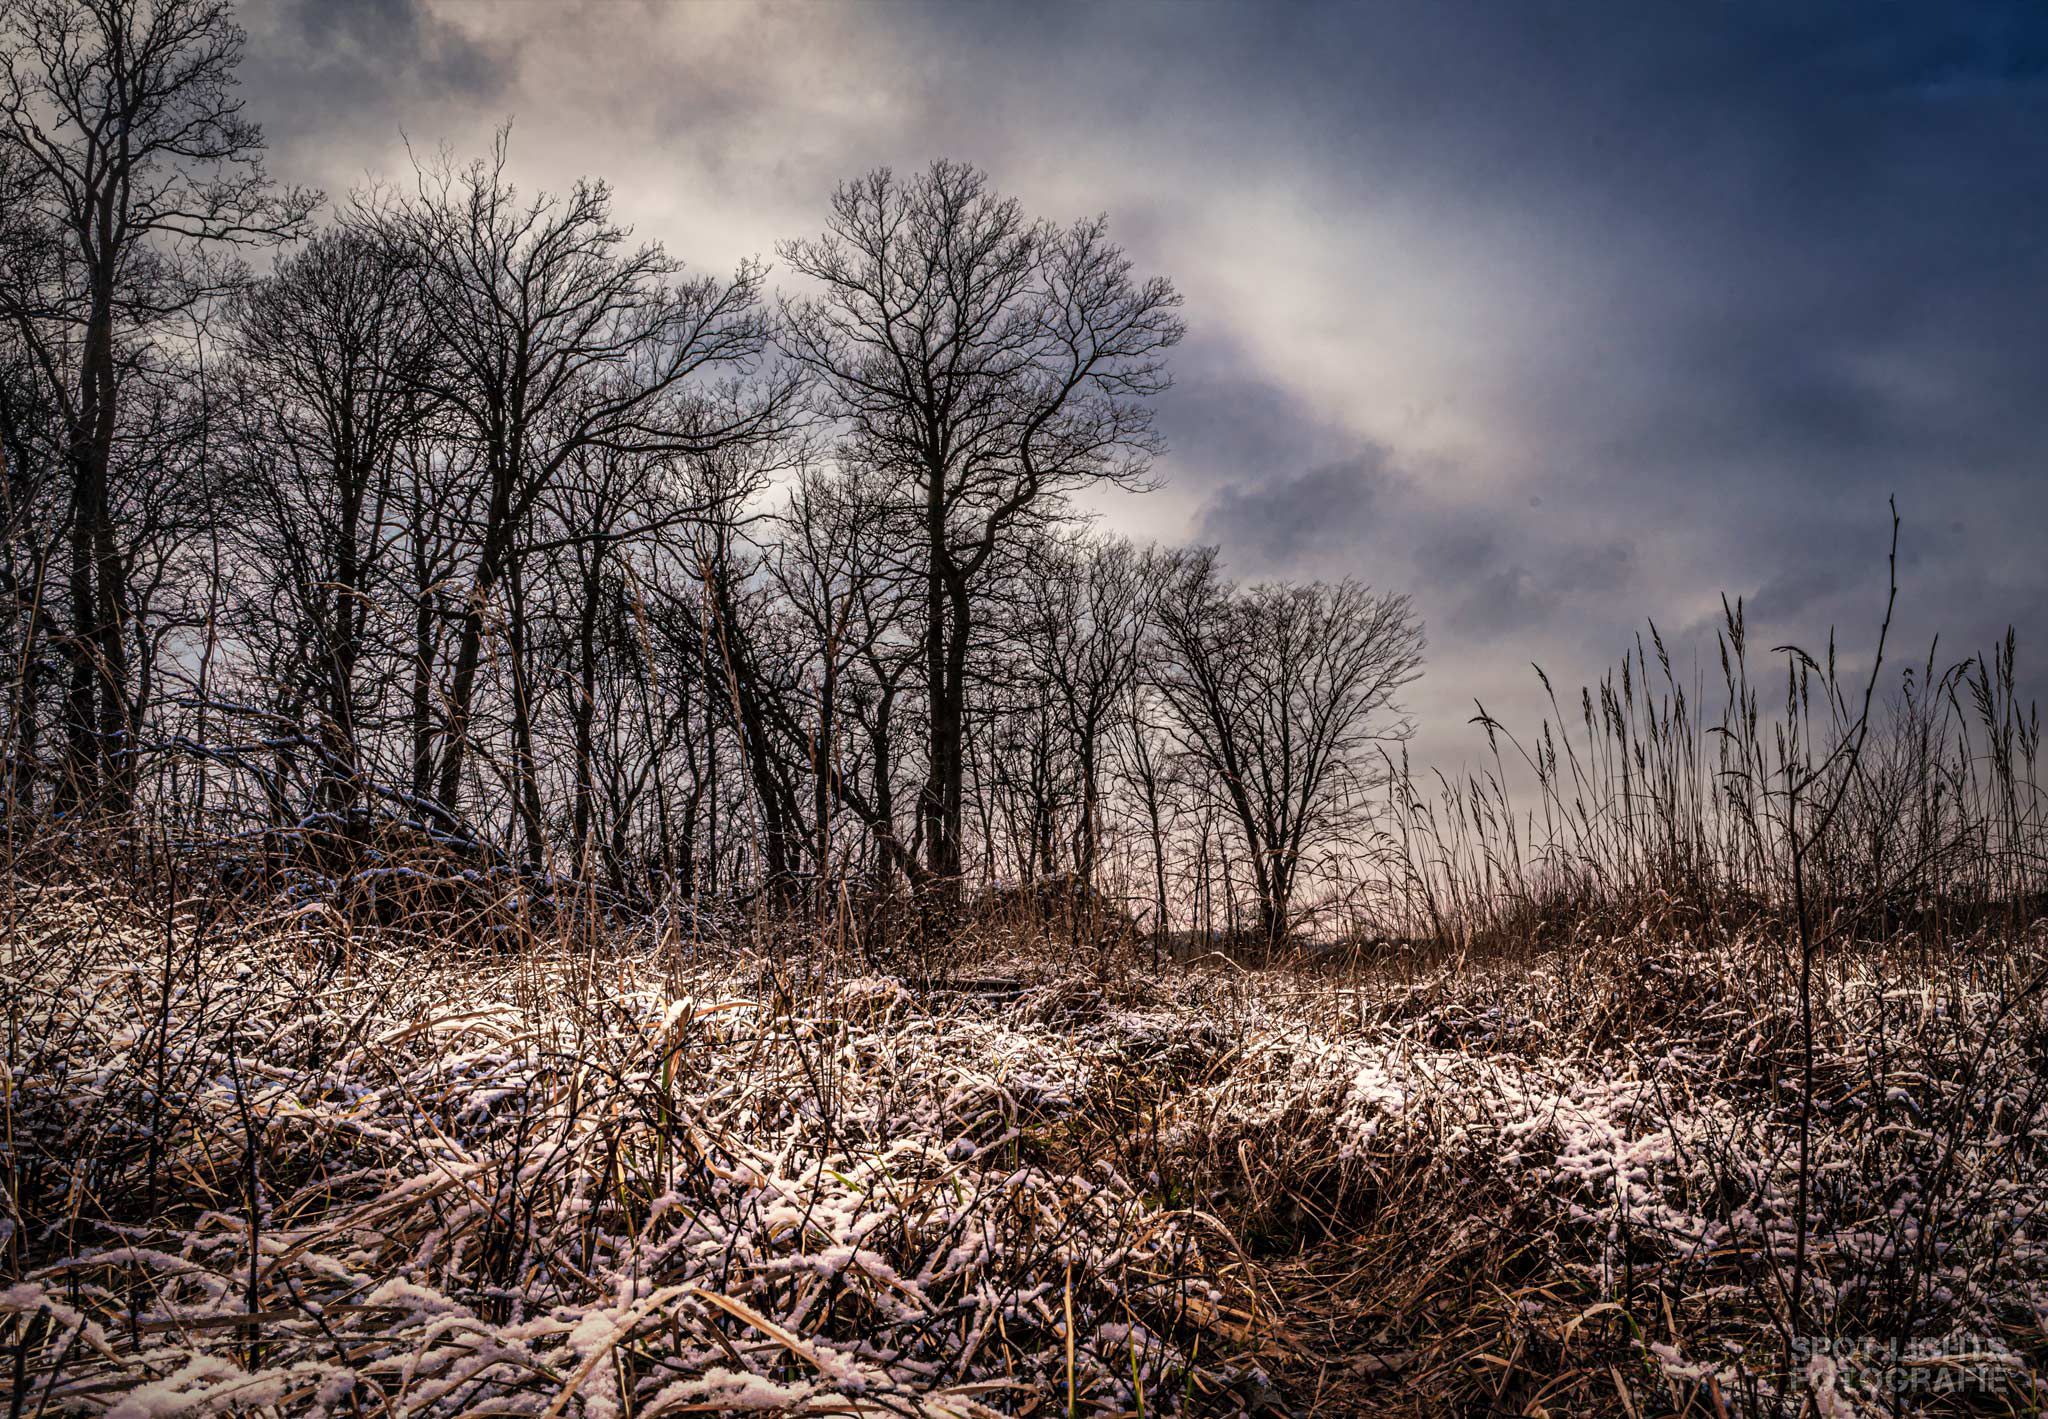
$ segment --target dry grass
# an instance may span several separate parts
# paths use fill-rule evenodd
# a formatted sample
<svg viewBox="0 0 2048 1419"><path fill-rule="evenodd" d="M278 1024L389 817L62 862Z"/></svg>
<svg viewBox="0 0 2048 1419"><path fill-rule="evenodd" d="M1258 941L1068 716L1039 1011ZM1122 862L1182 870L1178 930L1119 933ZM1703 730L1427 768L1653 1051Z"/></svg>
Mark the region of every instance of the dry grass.
<svg viewBox="0 0 2048 1419"><path fill-rule="evenodd" d="M1159 1210L1114 1172L1039 1157L1031 1133L1081 1103L1081 1076L987 1014L916 1007L890 979L799 980L752 957L678 941L616 942L602 954L434 955L328 929L317 915L270 921L122 910L103 892L19 895L6 949L15 1082L9 1117L10 1268L20 1280L5 1296L18 1406L137 1414L220 1409L635 1414L762 1408L804 1413L974 1414L1010 1410L1022 1395L1085 1412L1155 1407L1242 1408L1259 1381L1245 1354L1248 1302L1213 1223Z"/></svg>
<svg viewBox="0 0 2048 1419"><path fill-rule="evenodd" d="M4 899L9 1063L5 1324L11 1412L578 1413L1579 1413L2034 1412L2048 1310L2048 948L2040 937L1836 951L1819 968L1811 1246L1801 1315L1790 1302L1798 1040L1790 952L1778 942L1696 945L1644 931L1494 967L1383 967L1346 978L1213 967L1077 973L1042 957L983 962L976 985L917 989L825 950L699 941L673 928L591 926L492 952L300 908L290 915L19 884ZM1828 1364L1820 1340L1890 1347L1926 1365Z"/></svg>

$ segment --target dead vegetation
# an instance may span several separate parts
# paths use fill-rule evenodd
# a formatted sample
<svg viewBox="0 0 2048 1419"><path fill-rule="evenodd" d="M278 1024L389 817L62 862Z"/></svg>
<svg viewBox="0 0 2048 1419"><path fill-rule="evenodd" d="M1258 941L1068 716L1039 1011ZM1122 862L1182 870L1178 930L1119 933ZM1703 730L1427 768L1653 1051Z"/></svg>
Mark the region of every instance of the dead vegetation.
<svg viewBox="0 0 2048 1419"><path fill-rule="evenodd" d="M1761 711L1738 604L1723 630L1725 703L1711 726L1663 653L1640 653L1524 749L1491 719L1495 770L1425 794L1402 772L1363 862L1379 885L1341 905L1357 928L1282 954L1266 928L1171 964L1114 893L1067 876L969 896L935 930L928 900L834 885L640 897L542 871L418 825L314 837L49 834L23 843L0 897L7 1049L3 1326L10 1417L221 1412L649 1416L667 1413L1744 1415L2039 1413L2048 1399L2048 870L2035 715L2020 710L2012 644L1944 672L1912 667L1880 698L1881 653L1860 676L1790 649L1783 711ZM1510 753L1534 778L1533 812L1516 808Z"/></svg>
<svg viewBox="0 0 2048 1419"><path fill-rule="evenodd" d="M1809 1269L1799 1329L1790 1326L1799 1105L1796 955L1767 940L1739 952L1641 933L1500 967L1409 966L1353 975L1142 966L1126 952L1106 979L1043 955L976 962L955 981L1002 976L1009 989L926 988L819 948L596 927L489 952L437 952L414 935L302 908L282 912L18 883L8 895L7 1344L12 1413L802 1413L1580 1413L2033 1412L2048 1300L2048 1025L2042 936L1839 953L1819 973ZM1871 1340L1975 1336L1971 1349L1877 1364ZM1832 1370L1818 1337L1862 1359Z"/></svg>

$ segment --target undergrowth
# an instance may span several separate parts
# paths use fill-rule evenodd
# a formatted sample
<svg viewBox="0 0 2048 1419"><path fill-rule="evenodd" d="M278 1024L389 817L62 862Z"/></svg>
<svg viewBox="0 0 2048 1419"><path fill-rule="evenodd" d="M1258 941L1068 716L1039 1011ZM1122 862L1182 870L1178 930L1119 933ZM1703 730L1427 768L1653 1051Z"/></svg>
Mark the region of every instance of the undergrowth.
<svg viewBox="0 0 2048 1419"><path fill-rule="evenodd" d="M1793 1305L1801 1030L1787 942L1699 943L1645 928L1509 964L1371 965L1349 973L1087 964L1013 950L920 985L819 947L624 924L488 951L296 907L274 914L212 895L169 904L107 885L16 886L5 897L7 1280L0 1294L10 1414L330 1413L644 1416L691 1412L955 1414L1351 1413L1746 1414L2035 1411L2048 1316L2048 945L2037 931L1926 948L1909 939L1829 953L1815 974L1812 1178L1802 1303Z"/></svg>

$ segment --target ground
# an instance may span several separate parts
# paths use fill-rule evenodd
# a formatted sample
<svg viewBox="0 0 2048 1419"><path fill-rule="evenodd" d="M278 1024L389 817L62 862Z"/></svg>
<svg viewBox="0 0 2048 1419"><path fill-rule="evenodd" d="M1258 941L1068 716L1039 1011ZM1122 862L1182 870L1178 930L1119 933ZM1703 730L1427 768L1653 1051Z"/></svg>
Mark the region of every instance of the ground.
<svg viewBox="0 0 2048 1419"><path fill-rule="evenodd" d="M143 904L82 887L12 891L1 968L9 998L7 1325L13 1411L143 1416L228 1410L634 1416L668 1413L1792 1413L2037 1412L2048 1324L2048 1024L2040 937L1838 953L1817 971L1810 1077L1789 953L1773 940L1705 946L1649 929L1491 961L1397 953L1309 970L1062 960L1056 948L993 940L924 973L752 928L697 940L695 921L593 924L510 949L346 924L319 910Z"/></svg>

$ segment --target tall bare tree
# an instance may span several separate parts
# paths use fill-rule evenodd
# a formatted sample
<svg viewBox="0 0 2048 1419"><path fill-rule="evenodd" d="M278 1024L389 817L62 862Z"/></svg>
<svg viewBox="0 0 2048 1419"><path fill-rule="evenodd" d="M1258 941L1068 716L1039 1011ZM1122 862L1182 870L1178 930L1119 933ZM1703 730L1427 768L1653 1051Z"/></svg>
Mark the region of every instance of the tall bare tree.
<svg viewBox="0 0 2048 1419"><path fill-rule="evenodd" d="M352 807L359 793L358 674L382 562L393 543L387 525L400 449L434 408L436 348L399 247L345 227L323 233L247 292L235 312L232 341L240 363L232 378L233 410L254 465L236 487L239 537L252 564L266 566L294 603L319 711L325 807Z"/></svg>
<svg viewBox="0 0 2048 1419"><path fill-rule="evenodd" d="M1131 690L1139 675L1141 646L1150 617L1157 563L1125 538L1048 545L1034 559L1031 578L1038 589L1025 648L1050 692L1073 758L1078 797L1073 833L1072 866L1080 885L1093 889L1101 850L1103 775L1119 717L1132 709Z"/></svg>
<svg viewBox="0 0 2048 1419"><path fill-rule="evenodd" d="M765 564L774 586L801 632L807 684L806 695L813 708L808 748L812 781L812 860L819 909L825 908L833 864L834 784L840 780L848 754L842 746L842 703L848 682L859 676L862 666L883 654L882 643L895 628L900 611L901 520L875 470L858 467L835 475L813 468L798 479L775 529L778 535ZM888 754L888 744L871 739L868 748L878 755Z"/></svg>
<svg viewBox="0 0 2048 1419"><path fill-rule="evenodd" d="M1177 293L1164 278L1138 279L1100 217L1063 228L1027 218L1017 201L996 195L973 167L940 161L907 181L884 169L838 188L825 234L779 247L785 263L822 287L818 295L786 304L785 352L817 377L825 408L845 430L850 454L899 478L920 526L928 764L917 807L925 851L920 877L950 902L962 870L967 667L979 620L975 598L997 550L1025 529L1060 517L1065 494L1092 483L1135 484L1158 448L1148 400L1167 385L1163 356L1182 336Z"/></svg>
<svg viewBox="0 0 2048 1419"><path fill-rule="evenodd" d="M461 417L478 456L484 508L473 577L461 615L438 777L438 799L449 812L458 810L478 676L494 600L513 577L535 506L578 450L599 446L634 452L704 453L774 429L787 403L787 382L748 387L709 377L738 375L752 366L766 344L769 329L757 306L761 268L744 264L731 280L681 277L681 265L656 243L628 248L629 231L612 220L610 190L601 182L578 182L567 195L522 199L507 175L507 136L502 133L491 155L458 171L422 169L418 193L377 213L414 255L422 299L455 372L441 394ZM531 777L530 750L519 745L520 775ZM528 707L515 695L515 730Z"/></svg>
<svg viewBox="0 0 2048 1419"><path fill-rule="evenodd" d="M243 117L233 78L245 38L225 0L5 0L0 3L0 140L37 179L27 188L35 211L14 218L41 226L48 239L35 262L9 271L0 287L0 317L10 321L61 414L71 486L72 673L67 707L70 792L118 813L131 797L136 709L129 661L130 591L116 521L116 443L126 386L153 359L148 340L174 317L239 279L239 269L213 259L212 249L299 235L318 195L274 189L263 170L261 131Z"/></svg>

